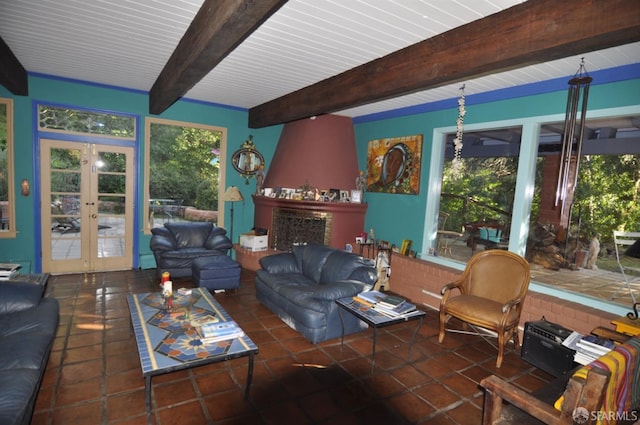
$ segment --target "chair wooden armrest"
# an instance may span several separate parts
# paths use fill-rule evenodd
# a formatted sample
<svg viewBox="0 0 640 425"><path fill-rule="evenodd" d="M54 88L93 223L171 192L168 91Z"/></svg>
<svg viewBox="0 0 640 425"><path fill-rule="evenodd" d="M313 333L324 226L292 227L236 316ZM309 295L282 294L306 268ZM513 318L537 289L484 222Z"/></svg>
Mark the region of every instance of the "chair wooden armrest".
<svg viewBox="0 0 640 425"><path fill-rule="evenodd" d="M483 420L482 425L495 425L509 422L503 422L503 400L510 404L509 408L516 408L523 411L542 422L550 425L573 424L572 413L578 407L584 407L587 412L598 411L602 403L605 390L610 376L609 372L594 367L589 372L586 379L575 376L570 377L563 395L564 399L561 412L552 405L548 404L528 393L494 375L488 377L482 380L480 384L485 390ZM585 423L590 424L594 423L594 418L590 416Z"/></svg>
<svg viewBox="0 0 640 425"><path fill-rule="evenodd" d="M514 299L507 302L502 306L502 313L506 313L511 309L517 307L522 301L522 299L518 298L516 299Z"/></svg>
<svg viewBox="0 0 640 425"><path fill-rule="evenodd" d="M447 284L441 288L441 295L443 295L447 292L460 287L461 285L460 281L454 281L456 282L451 282Z"/></svg>

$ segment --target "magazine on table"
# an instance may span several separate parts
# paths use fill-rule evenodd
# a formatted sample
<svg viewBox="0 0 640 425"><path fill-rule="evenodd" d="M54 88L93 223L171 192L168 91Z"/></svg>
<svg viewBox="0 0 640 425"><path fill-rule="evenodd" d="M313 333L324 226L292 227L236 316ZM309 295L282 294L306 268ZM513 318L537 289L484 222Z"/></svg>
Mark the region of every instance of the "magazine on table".
<svg viewBox="0 0 640 425"><path fill-rule="evenodd" d="M415 304L410 303L404 300L401 304L393 308L389 308L379 303L372 307L377 311L381 312L381 313L393 318L404 316L417 310Z"/></svg>
<svg viewBox="0 0 640 425"><path fill-rule="evenodd" d="M387 295L383 293L375 290L370 291L362 292L356 295L354 298L356 301L361 302L370 306L375 304Z"/></svg>
<svg viewBox="0 0 640 425"><path fill-rule="evenodd" d="M0 280L8 280L14 277L18 274L18 270L21 268L21 264L5 263L0 263Z"/></svg>
<svg viewBox="0 0 640 425"><path fill-rule="evenodd" d="M384 307L391 309L398 307L403 304L406 300L403 298L399 296L393 295L386 295L378 301L376 305Z"/></svg>
<svg viewBox="0 0 640 425"><path fill-rule="evenodd" d="M239 326L235 321L225 321L227 322L207 323L200 326L196 327L197 332L199 333L201 341L205 343L210 343L237 338L245 335L244 331Z"/></svg>
<svg viewBox="0 0 640 425"><path fill-rule="evenodd" d="M193 327L198 327L211 323L218 323L219 321L218 317L212 314L204 314L206 315L191 318L190 322Z"/></svg>

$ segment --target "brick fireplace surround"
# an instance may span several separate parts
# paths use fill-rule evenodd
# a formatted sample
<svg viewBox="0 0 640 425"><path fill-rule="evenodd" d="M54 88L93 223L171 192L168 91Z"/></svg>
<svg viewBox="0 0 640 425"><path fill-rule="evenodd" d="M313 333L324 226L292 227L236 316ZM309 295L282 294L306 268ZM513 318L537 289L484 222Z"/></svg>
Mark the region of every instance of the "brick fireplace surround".
<svg viewBox="0 0 640 425"><path fill-rule="evenodd" d="M396 254L393 258L393 272L390 279L390 286L391 290L427 308L438 309L440 301L439 297L441 288L446 284L456 279L461 273L460 271L422 260ZM539 320L544 316L548 320L583 334L588 334L596 327L601 326L614 329L611 321L619 316L610 313L548 295L530 291L525 299L520 326L520 341L522 341L522 329L525 322ZM275 253L277 251L250 252L236 246L236 258L244 268L256 271L259 267L258 260L263 256Z"/></svg>

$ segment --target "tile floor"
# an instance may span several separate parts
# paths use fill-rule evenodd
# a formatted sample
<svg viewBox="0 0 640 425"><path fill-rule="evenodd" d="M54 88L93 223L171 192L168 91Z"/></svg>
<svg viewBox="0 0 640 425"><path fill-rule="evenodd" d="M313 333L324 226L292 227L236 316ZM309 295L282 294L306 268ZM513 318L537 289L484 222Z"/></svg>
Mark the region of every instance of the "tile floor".
<svg viewBox="0 0 640 425"><path fill-rule="evenodd" d="M216 293L216 297L259 347L249 401L243 399L248 363L246 358L153 377L152 423L156 425L195 424L296 424L386 424L481 424L483 396L478 384L481 379L494 373L529 391L539 388L553 377L521 360L518 353L512 350L506 356L501 369L495 369L496 351L480 338L449 333L442 345L437 342L437 314L430 310L420 330L409 361L407 345L417 322L383 328L379 330L375 367L371 371L372 330L345 337L343 348L338 339L312 346L256 300L252 272L243 270L241 287L236 293ZM46 295L59 299L61 306L60 328L37 400L32 425L114 424L129 425L147 423L144 401L144 385L127 307L126 294L155 291L159 288L153 270L50 276ZM175 281L178 287L192 287L189 279Z"/></svg>

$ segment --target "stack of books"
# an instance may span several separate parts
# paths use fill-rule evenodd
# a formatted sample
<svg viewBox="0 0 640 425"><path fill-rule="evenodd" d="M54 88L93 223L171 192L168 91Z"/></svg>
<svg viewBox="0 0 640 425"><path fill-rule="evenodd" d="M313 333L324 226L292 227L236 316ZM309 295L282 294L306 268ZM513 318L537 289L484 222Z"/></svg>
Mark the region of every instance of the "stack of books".
<svg viewBox="0 0 640 425"><path fill-rule="evenodd" d="M245 334L235 321L228 321L224 322L213 322L205 323L195 328L199 335L200 339L203 343L211 343L238 338L244 336Z"/></svg>
<svg viewBox="0 0 640 425"><path fill-rule="evenodd" d="M354 301L355 301L369 307L373 307L378 301L387 295L379 291L372 290L370 291L362 292L357 295L353 297Z"/></svg>
<svg viewBox="0 0 640 425"><path fill-rule="evenodd" d="M416 306L405 299L401 297L393 295L387 295L376 303L373 308L383 314L392 318L398 318L396 317L404 316L416 311Z"/></svg>
<svg viewBox="0 0 640 425"><path fill-rule="evenodd" d="M579 364L586 365L606 354L614 348L614 344L612 341L598 337L594 335L586 335L577 341L575 348L576 352L574 356L574 361Z"/></svg>
<svg viewBox="0 0 640 425"><path fill-rule="evenodd" d="M377 291L365 291L353 297L354 301L371 308L375 311L380 313L387 317L396 318L409 315L412 313L416 312L416 306L400 296L387 294Z"/></svg>
<svg viewBox="0 0 640 425"><path fill-rule="evenodd" d="M18 274L18 270L20 269L21 265L17 264L5 263L0 263L0 280L9 280L13 278Z"/></svg>

